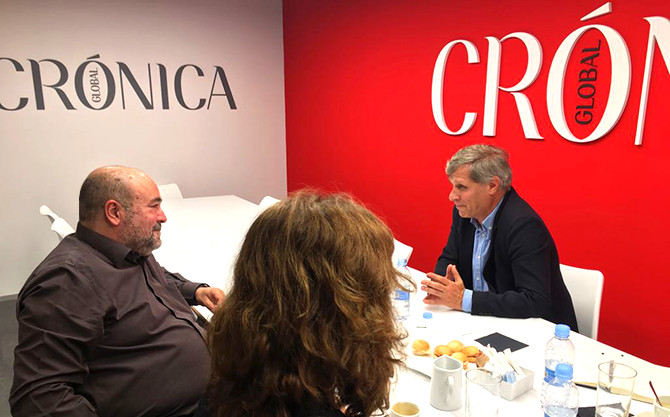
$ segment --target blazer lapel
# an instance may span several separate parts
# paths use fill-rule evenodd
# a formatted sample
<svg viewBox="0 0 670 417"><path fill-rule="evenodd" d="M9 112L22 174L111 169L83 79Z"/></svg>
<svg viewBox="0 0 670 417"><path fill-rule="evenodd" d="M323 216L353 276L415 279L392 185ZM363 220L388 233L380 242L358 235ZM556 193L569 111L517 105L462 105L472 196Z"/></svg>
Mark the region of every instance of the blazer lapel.
<svg viewBox="0 0 670 417"><path fill-rule="evenodd" d="M460 219L464 223L462 228L463 232L461 237L464 249L460 259L459 272L465 284L466 288L473 288L473 278L472 263L474 239L474 226L470 223L470 219Z"/></svg>
<svg viewBox="0 0 670 417"><path fill-rule="evenodd" d="M499 220L505 208L506 204L515 193L514 189L510 186L510 190L506 193L494 219L491 235L491 241L489 251L489 256L483 272L484 277L490 289L497 293L498 289L497 284L494 278L495 276L495 252L496 254L495 245Z"/></svg>

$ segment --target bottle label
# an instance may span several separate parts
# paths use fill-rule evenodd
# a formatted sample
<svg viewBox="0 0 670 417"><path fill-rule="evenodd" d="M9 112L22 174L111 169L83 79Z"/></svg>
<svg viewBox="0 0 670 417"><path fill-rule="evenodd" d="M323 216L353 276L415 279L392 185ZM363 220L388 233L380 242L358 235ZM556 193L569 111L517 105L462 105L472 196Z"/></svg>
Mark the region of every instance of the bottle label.
<svg viewBox="0 0 670 417"><path fill-rule="evenodd" d="M548 382L555 378L555 371L545 367L545 374L544 381L547 382Z"/></svg>
<svg viewBox="0 0 670 417"><path fill-rule="evenodd" d="M396 290L395 295L395 299L399 301L408 301L410 297L409 294L409 292L401 290Z"/></svg>

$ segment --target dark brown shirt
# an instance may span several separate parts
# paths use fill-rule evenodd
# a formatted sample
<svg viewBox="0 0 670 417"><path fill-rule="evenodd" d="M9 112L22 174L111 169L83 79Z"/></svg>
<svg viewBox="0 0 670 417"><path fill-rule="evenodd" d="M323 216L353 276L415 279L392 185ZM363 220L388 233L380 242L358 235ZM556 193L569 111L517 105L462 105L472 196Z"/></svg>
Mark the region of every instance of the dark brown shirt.
<svg viewBox="0 0 670 417"><path fill-rule="evenodd" d="M32 273L19 294L17 301L17 316L19 324L19 342L15 351L14 380L10 396L13 417L58 416L76 417L83 416L135 417L148 416L181 416L193 413L208 381L210 365L203 329L196 323L188 303L195 304L194 293L198 285L166 271L159 265L153 256L141 257L126 247L79 225L76 233L65 238Z"/></svg>

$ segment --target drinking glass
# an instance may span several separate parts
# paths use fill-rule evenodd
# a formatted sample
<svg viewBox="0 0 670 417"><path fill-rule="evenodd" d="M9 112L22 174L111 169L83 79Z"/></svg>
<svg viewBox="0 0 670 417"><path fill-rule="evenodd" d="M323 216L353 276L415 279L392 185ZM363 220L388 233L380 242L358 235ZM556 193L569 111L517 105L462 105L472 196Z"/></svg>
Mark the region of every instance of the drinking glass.
<svg viewBox="0 0 670 417"><path fill-rule="evenodd" d="M601 363L598 367L599 371L596 401L596 417L627 417L629 412L637 371L630 366L612 361Z"/></svg>
<svg viewBox="0 0 670 417"><path fill-rule="evenodd" d="M480 368L466 371L466 396L465 413L466 417L497 417L499 406L500 391L502 378L501 374Z"/></svg>

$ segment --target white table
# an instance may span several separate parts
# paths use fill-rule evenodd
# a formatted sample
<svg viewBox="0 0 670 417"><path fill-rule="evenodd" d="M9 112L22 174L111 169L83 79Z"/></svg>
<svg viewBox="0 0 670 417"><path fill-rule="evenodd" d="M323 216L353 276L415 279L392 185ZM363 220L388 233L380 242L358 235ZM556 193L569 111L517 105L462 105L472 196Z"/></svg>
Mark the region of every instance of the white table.
<svg viewBox="0 0 670 417"><path fill-rule="evenodd" d="M200 282L222 288L227 292L231 284L232 268L242 242L250 225L262 209L258 205L233 195L189 198L167 198L161 203L168 220L162 227L162 246L153 253L161 265L171 272L177 272L193 282ZM204 307L198 305L197 310L206 318L211 317L211 312Z"/></svg>
<svg viewBox="0 0 670 417"><path fill-rule="evenodd" d="M424 292L419 290L411 295L410 307L411 315L405 326L409 333L408 346L417 338L427 338L432 348L437 344L446 344L452 340L459 340L466 344L476 344L475 339L496 332L503 334L524 343L528 346L513 353L514 358L523 367L535 373L534 388L512 401L501 399L499 417L542 416L539 397L544 369L544 351L546 343L553 335L554 324L542 319L511 319L471 315L444 307L428 306L423 303ZM644 396L653 397L648 381L652 379L657 392L670 393L670 368L656 365L579 334L572 332L570 338L575 346L576 352L574 369L575 381L596 383L597 379L597 364L611 360L624 363L638 370L635 392ZM442 417L451 416L464 417L464 407L456 411L446 412L435 409L429 403L430 378L422 373L431 374L432 358L414 356L408 347L407 369L400 370L391 395L391 403L398 401L411 401L419 404L421 417L432 416ZM580 388L580 407L595 405L596 389ZM424 311L433 311L433 318L428 331L416 327ZM633 400L630 412L635 414L652 409L652 405ZM426 277L424 273L411 269L413 279L418 283Z"/></svg>
<svg viewBox="0 0 670 417"><path fill-rule="evenodd" d="M248 228L262 208L255 204L233 195L182 199L179 192L175 197L167 197L162 205L168 219L162 230L163 246L154 252L161 265L171 271L181 273L188 279L228 289L234 261ZM433 347L437 344L445 344L452 340L459 340L468 344L475 344L474 339L496 332L530 345L512 354L521 365L535 373L534 389L511 401L501 400L500 417L541 416L538 393L543 377L545 344L553 334L554 324L542 319L510 319L476 316L442 307L427 306L421 301L426 294L419 291L411 295L411 318L406 325L410 334L408 345L419 336L428 339ZM653 396L647 382L651 378L659 393L670 393L670 368L658 366L573 332L571 339L576 346L575 381L595 382L597 378L597 364L611 359L628 364L638 371L636 392L647 397ZM407 400L420 404L422 416L464 416L464 408L451 412L444 412L433 408L428 401L430 381L428 377L407 368L399 372L396 385L391 397L392 401ZM431 375L432 362L430 358L412 356L408 349L408 366ZM415 324L424 311L433 311L430 335L420 334ZM595 390L580 389L580 406L595 405ZM633 401L631 412L636 413L653 409L652 405ZM424 273L410 268L414 280L418 282L425 277ZM203 306L199 312L209 318L210 313Z"/></svg>

